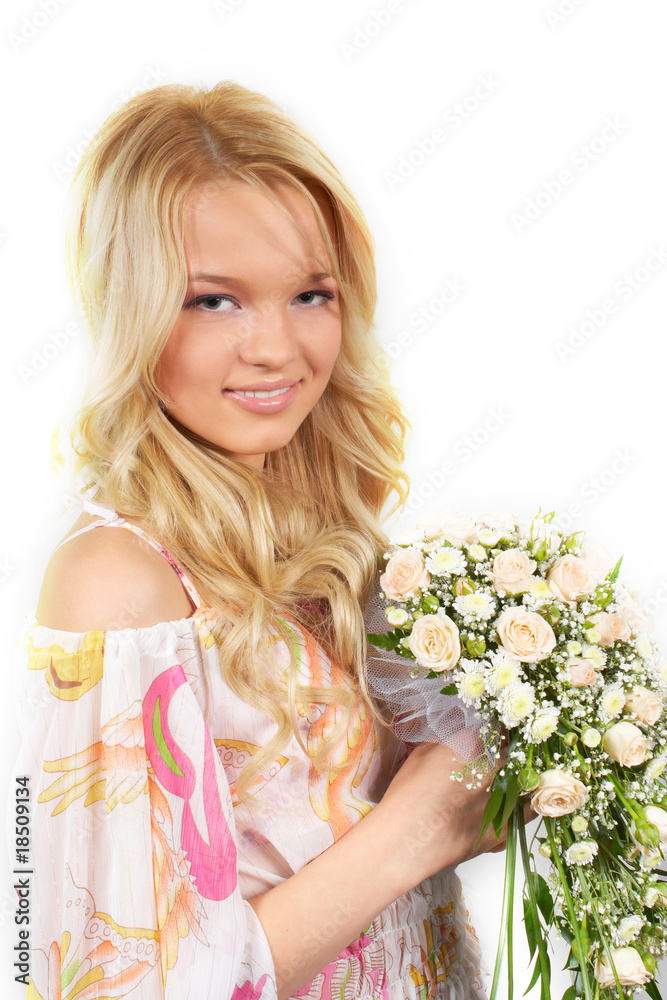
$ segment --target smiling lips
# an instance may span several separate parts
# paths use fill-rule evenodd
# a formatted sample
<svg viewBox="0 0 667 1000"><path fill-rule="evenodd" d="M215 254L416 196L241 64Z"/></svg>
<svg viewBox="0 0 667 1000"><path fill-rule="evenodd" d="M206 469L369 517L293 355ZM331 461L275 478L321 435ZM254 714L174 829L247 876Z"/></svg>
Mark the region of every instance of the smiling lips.
<svg viewBox="0 0 667 1000"><path fill-rule="evenodd" d="M259 383L246 389L224 389L223 394L250 412L265 414L278 412L283 410L291 403L297 392L299 381L293 382L286 380L278 380L271 382ZM275 386L269 389L265 387L271 385Z"/></svg>

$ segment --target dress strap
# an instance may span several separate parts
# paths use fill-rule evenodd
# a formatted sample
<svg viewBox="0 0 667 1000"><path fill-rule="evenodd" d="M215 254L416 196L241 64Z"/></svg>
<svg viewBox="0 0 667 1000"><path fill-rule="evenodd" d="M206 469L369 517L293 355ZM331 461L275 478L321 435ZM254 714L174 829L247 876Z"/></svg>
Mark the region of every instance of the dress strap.
<svg viewBox="0 0 667 1000"><path fill-rule="evenodd" d="M204 606L202 601L195 587L175 560L166 549L139 527L126 521L113 509L96 504L84 498L82 504L83 509L92 514L98 515L99 519L85 526L63 540L56 548L80 534L91 529L106 526L114 526L123 527L133 532L141 537L165 558L175 571L194 606L195 610Z"/></svg>

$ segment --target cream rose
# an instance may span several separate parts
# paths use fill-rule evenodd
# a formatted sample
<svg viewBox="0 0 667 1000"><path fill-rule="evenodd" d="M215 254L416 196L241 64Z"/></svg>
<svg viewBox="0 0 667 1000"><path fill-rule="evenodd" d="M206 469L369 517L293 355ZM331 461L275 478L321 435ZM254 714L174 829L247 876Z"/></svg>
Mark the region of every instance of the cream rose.
<svg viewBox="0 0 667 1000"><path fill-rule="evenodd" d="M650 725L654 725L660 717L663 711L663 702L660 696L642 686L637 686L630 695L626 697L626 707L630 712L635 714L642 723Z"/></svg>
<svg viewBox="0 0 667 1000"><path fill-rule="evenodd" d="M384 572L380 577L380 586L390 600L404 601L409 597L416 594L418 590L427 587L430 582L430 574L426 568L425 561L420 551L412 549L399 549L390 556Z"/></svg>
<svg viewBox="0 0 667 1000"><path fill-rule="evenodd" d="M582 558L569 554L558 559L548 574L546 578L556 598L569 604L595 588L595 580L586 562Z"/></svg>
<svg viewBox="0 0 667 1000"><path fill-rule="evenodd" d="M516 594L528 588L534 579L533 575L537 567L536 561L529 558L526 552L519 549L508 549L498 554L495 558L491 572L493 585L496 591Z"/></svg>
<svg viewBox="0 0 667 1000"><path fill-rule="evenodd" d="M606 646L611 646L617 641L627 641L631 635L631 629L629 624L625 618L619 613L613 613L601 612L592 619L595 623L596 630L600 635L599 644Z"/></svg>
<svg viewBox="0 0 667 1000"><path fill-rule="evenodd" d="M438 672L449 670L457 664L461 654L459 631L455 623L446 614L428 614L417 618L409 636L409 646L419 664Z"/></svg>
<svg viewBox="0 0 667 1000"><path fill-rule="evenodd" d="M586 801L588 797L588 790L582 782L565 771L553 769L541 773L539 783L531 801L531 808L540 815L548 817L558 817L572 813L581 807Z"/></svg>
<svg viewBox="0 0 667 1000"><path fill-rule="evenodd" d="M646 969L640 955L633 946L611 949L611 957L621 986L643 985L653 978L652 974ZM595 968L595 978L600 984L601 988L615 986L615 981L614 973L607 957L605 955L603 960L598 959Z"/></svg>
<svg viewBox="0 0 667 1000"><path fill-rule="evenodd" d="M660 844L662 848L667 847L667 812L658 806L649 805L645 808L645 812L647 820L658 828L660 839Z"/></svg>
<svg viewBox="0 0 667 1000"><path fill-rule="evenodd" d="M634 767L644 762L651 742L643 736L642 732L638 727L627 721L622 721L612 725L603 735L603 748L607 754L623 766Z"/></svg>
<svg viewBox="0 0 667 1000"><path fill-rule="evenodd" d="M521 607L511 607L505 609L496 621L496 626L501 645L510 655L524 662L537 662L548 657L556 645L556 637L551 626L536 612L527 611Z"/></svg>
<svg viewBox="0 0 667 1000"><path fill-rule="evenodd" d="M434 516L433 520L425 522L420 522L419 526L424 530L425 537L436 537L440 534L453 545L459 547L465 544L469 544L476 540L478 521L474 516L462 514L455 512L443 512Z"/></svg>
<svg viewBox="0 0 667 1000"><path fill-rule="evenodd" d="M583 687L592 685L598 679L598 675L590 662L586 660L578 658L574 658L568 662L570 683L575 687Z"/></svg>

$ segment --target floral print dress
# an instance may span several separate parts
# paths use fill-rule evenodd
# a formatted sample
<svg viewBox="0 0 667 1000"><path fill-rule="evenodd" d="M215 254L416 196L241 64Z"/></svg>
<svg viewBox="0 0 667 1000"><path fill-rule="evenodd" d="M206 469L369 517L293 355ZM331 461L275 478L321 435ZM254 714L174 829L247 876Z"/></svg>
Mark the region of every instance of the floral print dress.
<svg viewBox="0 0 667 1000"><path fill-rule="evenodd" d="M75 633L50 629L28 615L19 648L18 695L23 737L13 776L27 775L30 792L32 888L28 1000L209 1000L276 1000L273 958L262 926L248 900L287 879L341 837L377 803L406 754L406 746L384 728L378 733L359 698L350 729L333 756L346 767L332 782L319 775L294 737L250 790L262 800L260 808L239 802L235 783L244 762L274 734L276 722L237 697L220 678L216 643L208 627L212 614L165 548L112 511L84 500L84 508L100 517L88 527L119 526L139 533L171 563L194 605L191 617L144 627ZM293 996L323 1000L464 1000L484 996L479 979L480 949L468 917L455 870L445 869L394 901L327 967ZM302 683L351 685L345 674L298 621L276 610L291 627ZM314 750L335 719L336 706L313 704L298 720L305 745ZM277 634L267 636L265 653L287 665L287 652Z"/></svg>

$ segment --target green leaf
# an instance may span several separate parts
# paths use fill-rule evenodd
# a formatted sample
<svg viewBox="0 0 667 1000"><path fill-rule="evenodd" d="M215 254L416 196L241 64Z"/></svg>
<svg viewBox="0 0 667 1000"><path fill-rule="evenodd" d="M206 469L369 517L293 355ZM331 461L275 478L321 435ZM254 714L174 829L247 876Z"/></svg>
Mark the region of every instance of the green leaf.
<svg viewBox="0 0 667 1000"><path fill-rule="evenodd" d="M621 564L623 559L622 555L610 573L608 574L607 578L611 583L615 582L618 577L620 569Z"/></svg>
<svg viewBox="0 0 667 1000"><path fill-rule="evenodd" d="M574 986L572 984L565 992L560 1000L576 1000L576 991Z"/></svg>
<svg viewBox="0 0 667 1000"><path fill-rule="evenodd" d="M500 821L500 829L504 826L514 809L520 796L520 790L516 774L513 773L508 776L506 787L506 793L505 802Z"/></svg>
<svg viewBox="0 0 667 1000"><path fill-rule="evenodd" d="M659 990L655 981L651 981L642 987L647 993L652 1000L662 1000L661 994Z"/></svg>
<svg viewBox="0 0 667 1000"><path fill-rule="evenodd" d="M475 846L479 844L485 831L500 809L503 803L504 793L500 784L495 784L485 808L482 819L482 828L478 839Z"/></svg>
<svg viewBox="0 0 667 1000"><path fill-rule="evenodd" d="M458 695L458 690L455 684L453 683L447 686L439 692L443 695Z"/></svg>

